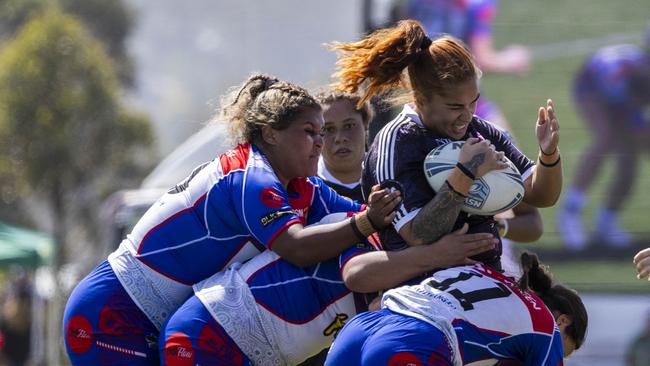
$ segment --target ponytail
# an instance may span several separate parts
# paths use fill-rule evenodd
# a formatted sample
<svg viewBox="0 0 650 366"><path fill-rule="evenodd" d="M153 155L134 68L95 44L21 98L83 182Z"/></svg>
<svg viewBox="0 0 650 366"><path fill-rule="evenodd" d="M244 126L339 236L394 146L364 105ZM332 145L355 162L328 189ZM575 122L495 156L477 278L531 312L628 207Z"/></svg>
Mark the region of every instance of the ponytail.
<svg viewBox="0 0 650 366"><path fill-rule="evenodd" d="M334 85L337 90L355 94L364 82L368 82L366 89L361 95L358 106L369 100L372 96L381 94L392 89L406 85L402 72L419 57L426 57L428 47L421 47L430 43L420 23L413 20L402 20L394 27L377 30L361 41L350 43L334 43L330 45L330 49L340 51L340 56L337 65L337 72L333 75L340 80Z"/></svg>
<svg viewBox="0 0 650 366"><path fill-rule="evenodd" d="M552 278L549 272L545 266L541 265L536 255L531 253L524 252L521 256L521 263L523 274L518 284L522 290L532 289L541 299L544 303L555 316L562 314L569 316L571 320L571 324L566 327L565 331L572 339L575 342L576 350L580 348L585 339L588 321L588 315L585 307L577 292L567 287L560 284L553 284Z"/></svg>
<svg viewBox="0 0 650 366"><path fill-rule="evenodd" d="M340 52L337 64L337 71L333 76L339 79L334 88L344 92L355 93L363 86L359 106L374 96L397 92L403 89L413 93L409 97L420 105L427 103L433 94L441 94L445 88L475 78L479 78L481 74L466 46L459 40L450 36L446 36L433 40L427 37L421 24L413 20L402 20L394 27L377 30L362 40L351 43L332 43L329 48ZM407 70L407 79L403 70Z"/></svg>

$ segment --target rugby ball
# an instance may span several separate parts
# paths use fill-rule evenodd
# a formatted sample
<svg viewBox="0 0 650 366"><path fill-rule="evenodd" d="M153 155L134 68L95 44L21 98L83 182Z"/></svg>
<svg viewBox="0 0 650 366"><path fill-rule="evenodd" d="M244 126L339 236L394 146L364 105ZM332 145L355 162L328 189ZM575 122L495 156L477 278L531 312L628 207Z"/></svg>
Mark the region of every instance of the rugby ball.
<svg viewBox="0 0 650 366"><path fill-rule="evenodd" d="M475 180L461 209L467 213L488 216L505 211L517 205L523 198L525 190L521 174L511 161L504 157L508 165L505 169L491 171ZM458 162L461 149L465 141L455 141L439 146L429 152L424 161L424 171L427 181L436 193L443 185L445 181Z"/></svg>

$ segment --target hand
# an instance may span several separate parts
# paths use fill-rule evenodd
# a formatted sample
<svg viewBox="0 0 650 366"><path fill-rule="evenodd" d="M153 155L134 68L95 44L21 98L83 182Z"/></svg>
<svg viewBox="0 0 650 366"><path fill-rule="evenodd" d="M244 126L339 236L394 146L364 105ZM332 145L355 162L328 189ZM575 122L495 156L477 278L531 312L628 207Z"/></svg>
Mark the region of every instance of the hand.
<svg viewBox="0 0 650 366"><path fill-rule="evenodd" d="M449 267L457 265L472 264L477 262L468 258L469 257L493 249L499 240L489 233L466 234L469 226L466 222L460 229L446 235L429 246L433 254L429 257L436 260L434 268Z"/></svg>
<svg viewBox="0 0 650 366"><path fill-rule="evenodd" d="M502 60L503 67L508 69L504 71L515 73L522 74L529 72L531 56L529 49L526 46L515 44L506 47L499 52L499 59Z"/></svg>
<svg viewBox="0 0 650 366"><path fill-rule="evenodd" d="M546 108L540 107L538 111L538 117L535 130L536 134L536 137L542 153L546 155L552 155L556 150L559 143L559 123L555 114L554 105L551 99L548 99Z"/></svg>
<svg viewBox="0 0 650 366"><path fill-rule="evenodd" d="M380 185L376 185L371 188L371 193L368 198L367 209L368 217L373 224L380 228L382 228L390 224L393 220L396 213L396 209L402 201L401 197L401 192L396 190L392 192L388 189L380 189Z"/></svg>
<svg viewBox="0 0 650 366"><path fill-rule="evenodd" d="M488 140L483 140L476 138L469 138L462 147L460 152L459 161L468 169L473 173L476 178L480 178L481 177L490 171L495 170L504 169L508 167L507 163L504 162L504 152L496 152L494 145Z"/></svg>
<svg viewBox="0 0 650 366"><path fill-rule="evenodd" d="M650 247L645 249L644 249L637 253L634 258L633 261L636 266L637 274L637 279L646 279L650 280Z"/></svg>

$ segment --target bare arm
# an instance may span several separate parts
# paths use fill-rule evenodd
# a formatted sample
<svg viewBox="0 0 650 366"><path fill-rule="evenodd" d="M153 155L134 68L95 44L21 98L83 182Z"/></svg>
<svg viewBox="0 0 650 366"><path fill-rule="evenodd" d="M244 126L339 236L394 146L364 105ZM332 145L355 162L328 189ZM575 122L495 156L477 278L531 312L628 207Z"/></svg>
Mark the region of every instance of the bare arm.
<svg viewBox="0 0 650 366"><path fill-rule="evenodd" d="M536 135L540 148L536 168L533 174L525 182L526 189L524 201L536 207L550 207L556 203L560 195L562 187L562 163L560 158L559 143L559 123L556 117L554 109L553 102L549 99L545 108L541 107L538 111L538 118L536 126Z"/></svg>
<svg viewBox="0 0 650 366"><path fill-rule="evenodd" d="M463 228L445 236L438 241L430 245L410 247L400 251L380 251L365 253L352 258L346 263L342 270L343 279L347 287L353 291L367 293L392 288L410 279L437 268L444 268L456 265L473 263L468 257L494 248L497 240L489 233L465 234L469 225L465 224Z"/></svg>
<svg viewBox="0 0 650 366"><path fill-rule="evenodd" d="M460 211L463 202L467 195L474 181L457 168L454 168L447 180L451 185L444 185L436 194L433 199L426 204L411 221L406 224L400 229L399 233L409 245L418 245L432 243L451 231ZM503 152L496 152L493 145L487 140L480 141L479 139L473 138L467 140L461 150L459 161L477 178L494 169L502 169L508 165L502 162Z"/></svg>
<svg viewBox="0 0 650 366"><path fill-rule="evenodd" d="M273 242L271 249L283 258L295 265L301 267L312 265L332 258L338 255L353 244L361 240L352 226L356 225L363 235L367 236L374 232L370 223L365 221L363 217L365 214L376 226L383 227L391 223L395 214L393 210L401 201L400 192L390 192L386 189L380 190L376 186L369 198L369 209L357 215L357 221L354 225L349 219L334 223L305 227L300 224L291 225L280 233Z"/></svg>
<svg viewBox="0 0 650 366"><path fill-rule="evenodd" d="M517 242L533 242L539 239L543 232L543 224L541 216L537 208L528 204L522 202L506 213L500 214L495 217L500 227L500 233L507 228L504 237Z"/></svg>
<svg viewBox="0 0 650 366"><path fill-rule="evenodd" d="M472 38L470 47L480 68L485 72L508 73L517 73L522 74L528 71L530 67L530 51L525 46L519 45L510 45L499 51L494 48L491 36L481 36Z"/></svg>

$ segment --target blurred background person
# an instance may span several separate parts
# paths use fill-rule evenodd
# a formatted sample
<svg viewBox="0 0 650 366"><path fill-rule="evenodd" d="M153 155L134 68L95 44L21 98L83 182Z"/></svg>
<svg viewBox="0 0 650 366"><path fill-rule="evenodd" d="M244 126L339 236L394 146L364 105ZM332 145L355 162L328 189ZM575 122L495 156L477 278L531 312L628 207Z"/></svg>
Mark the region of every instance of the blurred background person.
<svg viewBox="0 0 650 366"><path fill-rule="evenodd" d="M632 341L626 351L626 362L627 366L646 366L650 365L650 308L646 312L644 327L642 330Z"/></svg>
<svg viewBox="0 0 650 366"><path fill-rule="evenodd" d="M21 366L27 364L30 354L31 312L32 285L30 276L21 268L13 268L10 272L11 279L6 288L0 309L0 331L4 336L4 346L3 351L4 361L10 366Z"/></svg>
<svg viewBox="0 0 650 366"><path fill-rule="evenodd" d="M529 49L523 45L513 44L507 46L500 50L495 50L492 26L497 12L498 0L407 0L399 2L397 6L402 8L393 12L404 18L408 18L420 21L429 37L435 38L444 34L449 34L462 40L470 49L479 68L485 73L502 73L523 74L529 71L531 57ZM507 120L499 107L482 94L477 104L476 113L479 116L508 129Z"/></svg>
<svg viewBox="0 0 650 366"><path fill-rule="evenodd" d="M644 48L629 44L609 46L599 50L586 60L574 80L573 91L578 111L592 136L592 140L580 157L576 172L563 204L557 216L557 228L566 247L575 251L584 249L588 244L589 236L583 226L583 210L588 200L588 190L592 186L607 158L614 159L614 168L605 197L595 215L593 238L608 246L621 247L629 245L633 237L619 225L621 212L635 184L638 173L639 156L643 149L647 151L650 140L650 74L650 26L646 32Z"/></svg>

